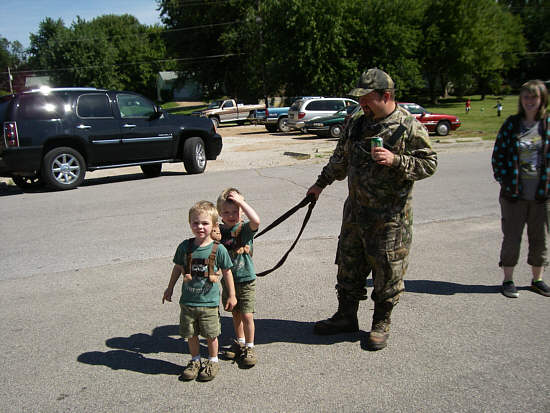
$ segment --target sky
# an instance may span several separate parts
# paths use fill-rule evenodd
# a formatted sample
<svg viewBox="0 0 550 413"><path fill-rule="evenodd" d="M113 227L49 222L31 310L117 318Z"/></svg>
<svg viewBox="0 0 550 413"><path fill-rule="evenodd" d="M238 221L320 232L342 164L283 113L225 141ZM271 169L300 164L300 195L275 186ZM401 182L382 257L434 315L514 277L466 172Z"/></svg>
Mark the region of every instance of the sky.
<svg viewBox="0 0 550 413"><path fill-rule="evenodd" d="M160 24L159 13L156 9L158 3L154 0L0 0L0 14L2 18L0 24L0 36L11 42L17 40L26 48L30 46L29 33L38 33L39 23L47 17L55 19L61 18L66 27L70 27L71 23L79 16L86 20L91 20L95 17L106 14L130 14L137 18L140 23L149 25Z"/></svg>

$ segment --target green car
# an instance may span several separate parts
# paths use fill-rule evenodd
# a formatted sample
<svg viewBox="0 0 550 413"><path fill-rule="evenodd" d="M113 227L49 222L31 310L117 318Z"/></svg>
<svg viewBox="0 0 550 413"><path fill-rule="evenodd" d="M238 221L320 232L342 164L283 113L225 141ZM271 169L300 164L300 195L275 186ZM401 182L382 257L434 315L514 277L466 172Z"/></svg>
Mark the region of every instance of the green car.
<svg viewBox="0 0 550 413"><path fill-rule="evenodd" d="M326 137L339 138L343 131L346 118L356 109L358 105L351 105L337 112L332 115L311 120L306 122L304 128L306 133L311 133L319 136Z"/></svg>

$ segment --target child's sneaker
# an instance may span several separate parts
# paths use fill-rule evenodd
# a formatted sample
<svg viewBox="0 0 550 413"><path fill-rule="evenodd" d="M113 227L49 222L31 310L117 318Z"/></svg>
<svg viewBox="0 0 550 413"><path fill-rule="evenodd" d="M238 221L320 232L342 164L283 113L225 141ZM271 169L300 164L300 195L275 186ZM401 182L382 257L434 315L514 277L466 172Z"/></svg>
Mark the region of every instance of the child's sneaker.
<svg viewBox="0 0 550 413"><path fill-rule="evenodd" d="M516 298L520 295L519 294L513 282L512 281L508 281L503 283L501 289L502 294L507 297L512 298Z"/></svg>
<svg viewBox="0 0 550 413"><path fill-rule="evenodd" d="M225 350L225 357L229 359L239 359L241 356L244 350L244 344L239 343L237 340L233 340L233 341L229 349Z"/></svg>
<svg viewBox="0 0 550 413"><path fill-rule="evenodd" d="M532 281L531 285L531 289L536 292L544 296L550 297L550 289L543 280L539 280L537 281Z"/></svg>
<svg viewBox="0 0 550 413"><path fill-rule="evenodd" d="M213 362L209 360L204 363L204 366L200 372L198 378L201 381L209 381L213 380L216 376L219 370L219 362Z"/></svg>
<svg viewBox="0 0 550 413"><path fill-rule="evenodd" d="M199 360L190 360L189 362L183 371L184 372L180 375L179 380L184 381L188 381L196 379L199 373L201 365Z"/></svg>
<svg viewBox="0 0 550 413"><path fill-rule="evenodd" d="M241 362L244 367L252 367L256 365L257 359L254 347L245 347L242 355Z"/></svg>

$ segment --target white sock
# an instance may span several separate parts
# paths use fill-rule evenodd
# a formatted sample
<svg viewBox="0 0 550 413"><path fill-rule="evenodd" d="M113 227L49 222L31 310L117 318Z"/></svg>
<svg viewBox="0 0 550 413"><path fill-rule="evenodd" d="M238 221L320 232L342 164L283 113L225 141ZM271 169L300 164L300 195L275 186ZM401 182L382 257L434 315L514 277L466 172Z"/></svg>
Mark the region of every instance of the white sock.
<svg viewBox="0 0 550 413"><path fill-rule="evenodd" d="M238 343L243 344L244 346L245 342L245 338L244 337L241 337L237 338Z"/></svg>
<svg viewBox="0 0 550 413"><path fill-rule="evenodd" d="M215 357L209 357L209 361L217 363L219 360L217 356Z"/></svg>
<svg viewBox="0 0 550 413"><path fill-rule="evenodd" d="M199 361L200 363L200 355L196 355L198 356L193 356L192 359L192 361Z"/></svg>
<svg viewBox="0 0 550 413"><path fill-rule="evenodd" d="M254 348L254 344L253 342L251 343L246 343L246 347L250 348Z"/></svg>

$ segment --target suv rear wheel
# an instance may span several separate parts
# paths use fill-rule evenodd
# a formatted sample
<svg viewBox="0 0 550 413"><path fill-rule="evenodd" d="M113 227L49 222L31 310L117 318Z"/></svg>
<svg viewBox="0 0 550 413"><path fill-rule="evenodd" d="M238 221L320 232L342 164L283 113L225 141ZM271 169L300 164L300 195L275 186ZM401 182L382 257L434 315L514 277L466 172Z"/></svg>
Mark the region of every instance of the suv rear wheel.
<svg viewBox="0 0 550 413"><path fill-rule="evenodd" d="M86 164L81 154L73 148L67 147L59 147L51 150L45 155L43 159L41 175L45 183L51 187L62 190L71 189L75 188L83 182L86 170Z"/></svg>
<svg viewBox="0 0 550 413"><path fill-rule="evenodd" d="M198 137L187 138L184 143L183 152L183 161L186 171L190 174L194 174L201 173L205 170L207 161L206 162L206 157L204 143L202 139Z"/></svg>

